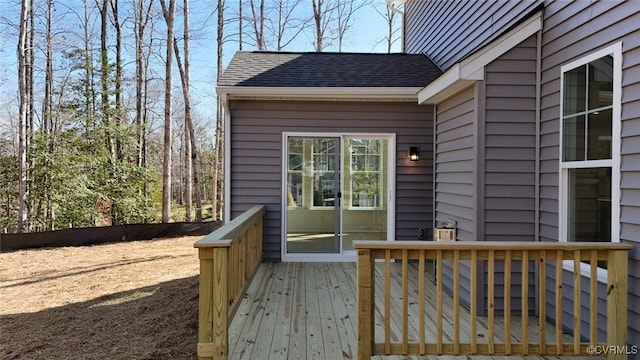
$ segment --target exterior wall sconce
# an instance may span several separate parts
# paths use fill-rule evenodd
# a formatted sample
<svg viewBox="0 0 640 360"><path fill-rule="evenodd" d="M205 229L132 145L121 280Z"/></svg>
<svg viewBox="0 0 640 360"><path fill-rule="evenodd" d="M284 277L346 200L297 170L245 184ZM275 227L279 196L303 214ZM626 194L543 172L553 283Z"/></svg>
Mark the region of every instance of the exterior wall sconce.
<svg viewBox="0 0 640 360"><path fill-rule="evenodd" d="M420 158L419 150L417 146L411 146L409 150L409 159L412 161L418 161Z"/></svg>

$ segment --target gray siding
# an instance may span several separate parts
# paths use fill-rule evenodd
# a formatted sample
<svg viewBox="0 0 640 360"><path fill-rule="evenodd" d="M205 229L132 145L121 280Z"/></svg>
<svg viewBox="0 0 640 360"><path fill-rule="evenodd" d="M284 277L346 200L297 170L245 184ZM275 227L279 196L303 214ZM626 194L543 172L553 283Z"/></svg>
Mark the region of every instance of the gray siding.
<svg viewBox="0 0 640 360"><path fill-rule="evenodd" d="M434 154L435 180L435 222L442 222L453 218L457 223L457 240L475 241L477 237L476 228L476 156L477 104L475 100L475 88L471 87L437 105L435 130L436 142ZM470 304L470 270L468 262L462 262L460 268L460 294L462 303L466 305ZM443 268L444 284L453 284L453 270L451 265L448 261ZM478 283L479 288L484 288L483 283ZM478 298L482 299L484 295L480 294ZM478 308L483 307L480 301Z"/></svg>
<svg viewBox="0 0 640 360"><path fill-rule="evenodd" d="M536 8L539 2L531 0L523 1L443 1L412 0L407 3L405 10L406 17L405 42L405 51L409 53L425 53L443 70L447 70L451 66L507 30L528 14L532 10Z"/></svg>
<svg viewBox="0 0 640 360"><path fill-rule="evenodd" d="M486 241L535 241L536 149L536 108L537 36L534 35L489 64L485 69L485 81L478 83L483 89L484 99L479 99L481 112L484 107L484 120L479 126L479 134L483 137L479 149L479 183L478 216L479 222L478 239ZM522 308L521 289L521 263L515 262L512 269L511 308L517 311ZM500 285L504 277L504 265L500 261L496 266L495 308L499 313L504 307L504 286ZM535 294L535 274L529 273L529 294ZM535 297L531 296L528 300L530 309L534 309ZM487 311L488 305L485 298L482 311ZM486 273L483 284L487 282Z"/></svg>
<svg viewBox="0 0 640 360"><path fill-rule="evenodd" d="M537 37L533 36L487 66L485 81L485 121L483 126L484 140L484 225L483 241L535 241L536 133L536 99Z"/></svg>
<svg viewBox="0 0 640 360"><path fill-rule="evenodd" d="M640 253L638 249L640 226L640 77L640 31L637 25L640 21L640 3L633 1L620 1L576 2L554 1L546 5L542 41L541 126L540 221L540 235L542 241L558 241L558 187L560 76L560 66L585 56L603 47L619 41L623 42L623 66L621 196L621 240L636 244L630 260L629 295L629 344L640 343L640 296L638 292L640 285Z"/></svg>
<svg viewBox="0 0 640 360"><path fill-rule="evenodd" d="M365 133L396 133L396 238L400 240L413 240L417 238L417 228L427 228L427 234L431 234L433 214L432 161L433 108L407 103L373 103L323 102L231 101L231 214L232 218L256 204L267 204L267 212L264 227L264 248L266 260L280 260L281 240L281 202L282 132L342 132ZM412 162L407 159L408 147L416 145L420 147L421 158L419 162Z"/></svg>
<svg viewBox="0 0 640 360"><path fill-rule="evenodd" d="M476 163L476 121L477 115L474 94L474 88L469 88L437 105L435 132L436 140L434 161L435 171L435 220L440 222L452 219L457 221L457 240L473 241L477 240L476 227L475 205Z"/></svg>

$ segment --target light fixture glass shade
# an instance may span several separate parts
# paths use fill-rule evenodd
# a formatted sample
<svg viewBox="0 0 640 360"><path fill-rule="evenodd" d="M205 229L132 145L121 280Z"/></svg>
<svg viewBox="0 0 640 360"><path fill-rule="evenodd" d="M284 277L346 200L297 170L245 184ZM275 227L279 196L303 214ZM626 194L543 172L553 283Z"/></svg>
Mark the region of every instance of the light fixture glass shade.
<svg viewBox="0 0 640 360"><path fill-rule="evenodd" d="M420 157L418 147L412 146L409 150L409 157L411 161L418 161Z"/></svg>

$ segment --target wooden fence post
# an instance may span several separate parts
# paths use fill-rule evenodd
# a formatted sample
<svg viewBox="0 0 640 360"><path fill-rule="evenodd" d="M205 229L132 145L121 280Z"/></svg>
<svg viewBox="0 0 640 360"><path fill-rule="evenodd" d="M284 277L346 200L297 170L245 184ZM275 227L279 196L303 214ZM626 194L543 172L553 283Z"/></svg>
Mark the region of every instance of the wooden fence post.
<svg viewBox="0 0 640 360"><path fill-rule="evenodd" d="M212 359L213 350L211 346L213 342L214 331L212 309L213 311L213 288L212 284L213 264L213 248L199 248L200 267L199 290L199 325L197 355L202 360L207 359Z"/></svg>
<svg viewBox="0 0 640 360"><path fill-rule="evenodd" d="M609 251L607 267L607 340L606 345L610 347L607 356L607 360L622 360L627 359L626 351L627 341L627 313L628 309L627 305L628 281L628 251Z"/></svg>
<svg viewBox="0 0 640 360"><path fill-rule="evenodd" d="M370 249L357 250L357 286L358 330L358 347L357 351L359 360L371 359L374 342L374 324L373 311L375 291L374 285L375 279L375 265Z"/></svg>

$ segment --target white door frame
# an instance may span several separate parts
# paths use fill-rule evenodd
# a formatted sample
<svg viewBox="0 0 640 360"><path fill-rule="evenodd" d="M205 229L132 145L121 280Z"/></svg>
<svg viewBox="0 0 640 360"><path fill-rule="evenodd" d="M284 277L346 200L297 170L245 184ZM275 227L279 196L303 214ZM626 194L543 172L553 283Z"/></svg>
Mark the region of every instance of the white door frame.
<svg viewBox="0 0 640 360"><path fill-rule="evenodd" d="M281 173L281 260L284 262L324 262L355 261L357 253L353 250L343 250L342 241L342 236L340 239L340 251L336 253L286 253L287 237L287 193L286 189L288 161L287 152L287 137L314 137L319 138L326 137L339 138L341 143L340 150L340 179L341 189L344 184L344 174L342 162L344 148L343 145L345 137L374 138L383 138L388 140L387 162L388 166L387 173L387 192L386 196L387 206L387 241L395 241L395 211L396 171L396 133L336 132L282 132ZM341 233L343 226L343 217L341 213L339 228Z"/></svg>

